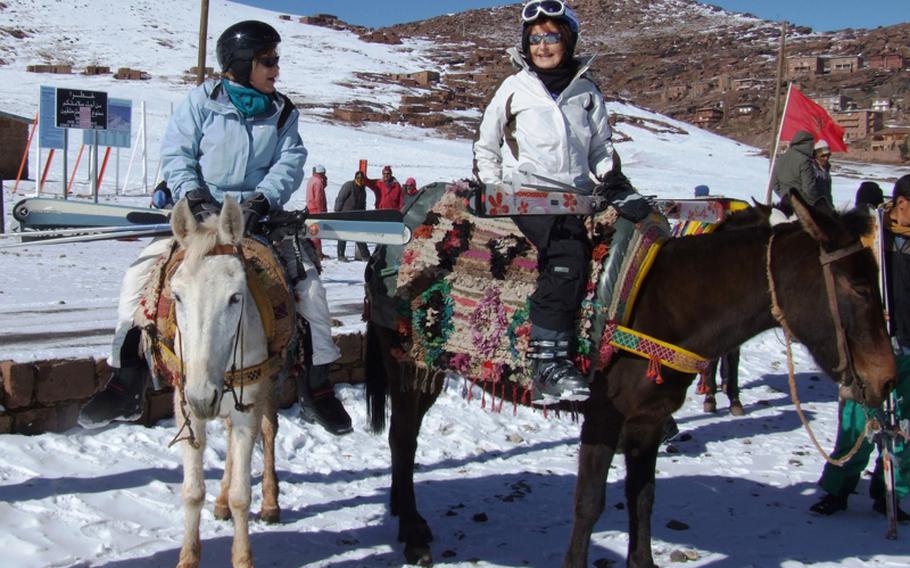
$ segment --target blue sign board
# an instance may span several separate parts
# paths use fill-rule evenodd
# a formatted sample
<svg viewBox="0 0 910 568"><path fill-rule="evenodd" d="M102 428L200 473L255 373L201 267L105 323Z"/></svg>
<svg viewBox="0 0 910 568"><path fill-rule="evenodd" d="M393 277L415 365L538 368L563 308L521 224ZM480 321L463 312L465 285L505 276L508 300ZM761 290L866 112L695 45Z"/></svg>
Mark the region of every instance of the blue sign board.
<svg viewBox="0 0 910 568"><path fill-rule="evenodd" d="M43 148L63 149L66 129L55 127L55 106L56 88L47 86L40 86L40 93L39 116L39 145Z"/></svg>
<svg viewBox="0 0 910 568"><path fill-rule="evenodd" d="M107 129L94 131L97 135L97 142L99 146L127 148L131 147L131 123L132 107L131 100L114 98L108 98L107 109ZM92 131L86 130L83 133L83 143L88 145L93 143Z"/></svg>

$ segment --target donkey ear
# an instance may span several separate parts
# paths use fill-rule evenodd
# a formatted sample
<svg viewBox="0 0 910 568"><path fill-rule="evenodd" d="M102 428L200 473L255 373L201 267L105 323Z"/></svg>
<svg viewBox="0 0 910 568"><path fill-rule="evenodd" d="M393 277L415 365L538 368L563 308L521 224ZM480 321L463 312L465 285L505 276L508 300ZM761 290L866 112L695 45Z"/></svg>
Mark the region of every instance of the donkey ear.
<svg viewBox="0 0 910 568"><path fill-rule="evenodd" d="M752 206L762 219L762 222L769 222L770 217L772 213L773 209L772 207L759 202L752 198Z"/></svg>
<svg viewBox="0 0 910 568"><path fill-rule="evenodd" d="M230 196L225 196L221 211L219 218L219 237L223 243L237 245L242 241L244 229L243 214L240 205Z"/></svg>
<svg viewBox="0 0 910 568"><path fill-rule="evenodd" d="M181 199L174 207L171 216L171 223L172 231L178 242L182 248L186 248L186 241L189 236L197 230L198 223L190 210L188 203L186 199Z"/></svg>
<svg viewBox="0 0 910 568"><path fill-rule="evenodd" d="M835 221L823 211L815 207L808 204L796 190L790 190L790 201L796 215L803 227L816 241L823 245L832 245L837 235L837 225Z"/></svg>

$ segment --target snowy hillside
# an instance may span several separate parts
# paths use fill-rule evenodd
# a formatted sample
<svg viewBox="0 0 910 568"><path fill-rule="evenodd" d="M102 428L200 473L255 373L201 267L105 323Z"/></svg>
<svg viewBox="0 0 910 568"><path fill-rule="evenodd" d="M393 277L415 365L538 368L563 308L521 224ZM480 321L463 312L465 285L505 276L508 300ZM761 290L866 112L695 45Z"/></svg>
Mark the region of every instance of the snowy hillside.
<svg viewBox="0 0 910 568"><path fill-rule="evenodd" d="M831 518L811 517L806 510L818 498L814 483L822 467L788 399L781 333L769 332L744 345L740 372L747 417L702 414L700 398L692 394L676 416L686 438L659 457L654 529L656 562L666 567L673 551L693 552L692 566L731 567L897 567L910 565L910 532L903 526L898 542L884 540L885 520L871 511L865 479L847 511ZM175 433L171 420L152 428L129 425L32 437L0 434L0 567L154 567L175 565L181 536L179 450L165 447ZM568 417L506 407L498 414L464 399L461 382L453 379L424 423L415 481L419 504L435 532L435 559L443 566L558 566L568 538L579 426ZM60 2L21 0L0 5L0 111L31 117L37 110L39 85L93 89L133 100L135 138L140 101L148 105L149 177L154 178L159 141L171 108L190 88L180 77L196 60L197 3L183 0L88 0L75 7ZM328 169L330 201L364 158L375 176L382 164L391 164L400 179L412 176L421 184L467 177L472 169L470 141L440 139L430 130L391 125L358 128L332 123L307 113L307 106L357 98L392 105L406 89L373 88L357 79L356 72L414 71L423 68L429 43L408 41L403 46L368 45L349 33L278 20L277 14L223 1L210 3L209 65L217 33L232 22L255 17L275 25L283 36L280 87L302 105L301 133L310 152L308 167L320 162ZM341 395L354 418L355 433L340 439L301 424L294 408L281 413L277 453L283 525L251 524L253 551L259 566L382 567L402 564L401 547L395 541L397 521L388 514L388 446L384 436L367 435L362 387L342 387ZM107 354L120 277L144 243L107 242L0 251L0 360ZM707 183L715 194L764 200L768 163L752 148L630 105L611 104L611 111L637 120L619 120L617 131L630 140L617 145L633 183L649 195L690 196L694 185ZM595 528L590 560L600 566L623 565L628 538L622 501L624 466L619 458L611 469L606 512ZM214 521L210 509L225 460L222 427L211 428L205 462L208 499L202 522L203 566L226 566L230 552L231 525ZM800 348L796 353L802 399L823 445L831 448L836 427L836 390ZM324 277L339 330L359 329L363 263L327 261ZM145 69L152 79L125 83L111 78L28 74L25 66L38 63L95 64ZM838 204L849 202L860 180L875 179L889 192L898 169L835 163L834 193ZM101 200L145 205L136 162L124 196L114 196L113 179L125 180L130 152L121 153L119 175L108 171ZM7 180L4 197L8 204L35 191L34 181L23 182L15 197ZM59 160L52 166L46 193L60 194ZM88 193L84 160L75 186L82 196ZM73 133L69 161L72 167L81 137ZM672 519L690 527L682 532L666 527ZM30 180L40 164L33 146ZM325 252L334 254L334 242L324 242ZM253 471L262 470L257 451Z"/></svg>

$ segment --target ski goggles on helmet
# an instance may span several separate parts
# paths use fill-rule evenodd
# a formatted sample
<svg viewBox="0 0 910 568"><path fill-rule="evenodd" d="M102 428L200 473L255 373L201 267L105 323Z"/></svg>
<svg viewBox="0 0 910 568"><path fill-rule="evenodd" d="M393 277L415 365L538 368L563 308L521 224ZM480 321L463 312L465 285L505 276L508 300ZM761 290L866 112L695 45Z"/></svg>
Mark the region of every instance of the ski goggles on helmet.
<svg viewBox="0 0 910 568"><path fill-rule="evenodd" d="M525 22L532 22L542 16L557 17L564 15L566 11L566 6L562 0L534 0L526 4L522 10L522 20Z"/></svg>

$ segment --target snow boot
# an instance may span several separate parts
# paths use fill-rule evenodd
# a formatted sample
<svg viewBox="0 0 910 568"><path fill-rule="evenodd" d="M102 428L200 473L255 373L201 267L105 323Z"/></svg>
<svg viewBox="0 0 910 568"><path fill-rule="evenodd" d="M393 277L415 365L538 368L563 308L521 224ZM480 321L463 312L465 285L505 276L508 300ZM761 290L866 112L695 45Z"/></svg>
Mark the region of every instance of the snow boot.
<svg viewBox="0 0 910 568"><path fill-rule="evenodd" d="M144 363L137 365L125 365L120 369L114 369L106 386L103 390L95 394L81 410L77 421L83 428L90 429L103 427L114 421L134 421L141 416L148 379L147 369Z"/></svg>
<svg viewBox="0 0 910 568"><path fill-rule="evenodd" d="M824 516L829 516L833 514L847 509L847 497L831 494L826 494L816 503L810 507L810 512Z"/></svg>
<svg viewBox="0 0 910 568"><path fill-rule="evenodd" d="M317 365L309 368L307 374L296 376L301 419L308 423L317 423L330 433L337 436L349 433L353 430L351 417L337 398L328 376L329 365Z"/></svg>
<svg viewBox="0 0 910 568"><path fill-rule="evenodd" d="M541 394L544 403L560 401L583 401L590 397L590 391L587 379L576 368L571 358L572 331L554 331L532 324L529 358L533 360L532 369L532 379L535 384L535 390Z"/></svg>

